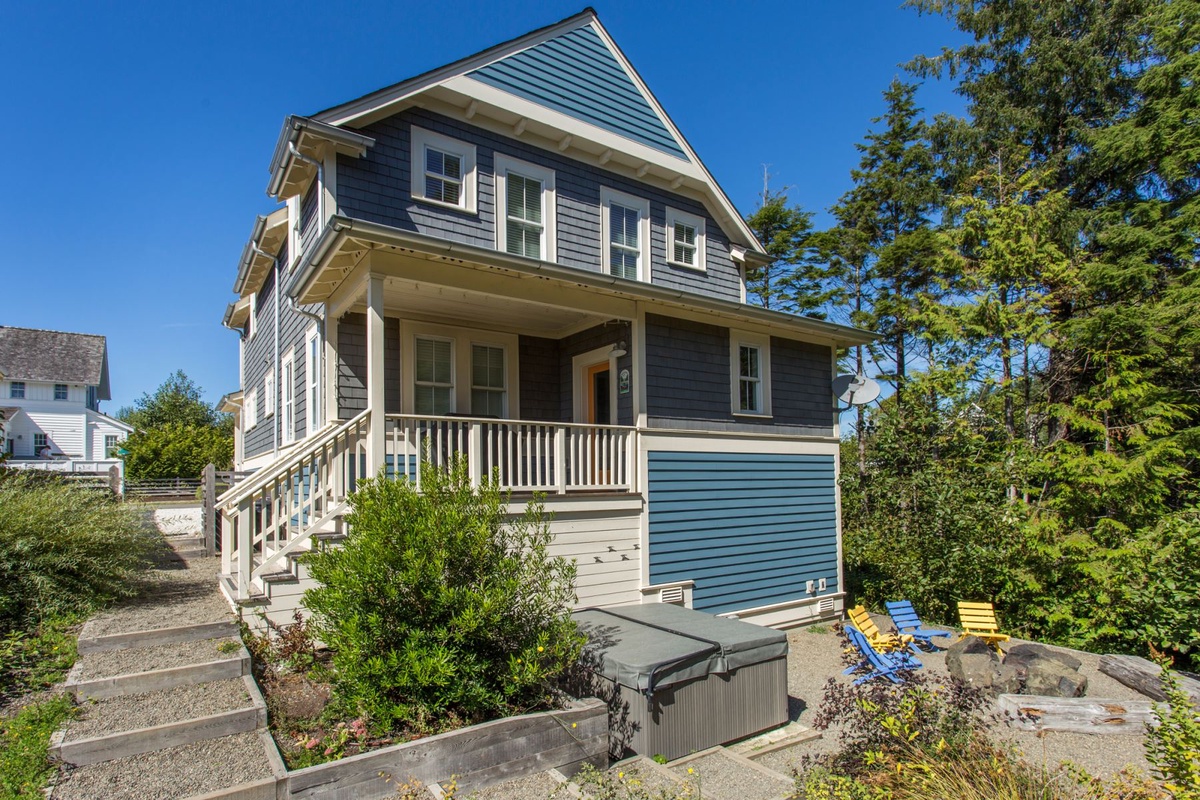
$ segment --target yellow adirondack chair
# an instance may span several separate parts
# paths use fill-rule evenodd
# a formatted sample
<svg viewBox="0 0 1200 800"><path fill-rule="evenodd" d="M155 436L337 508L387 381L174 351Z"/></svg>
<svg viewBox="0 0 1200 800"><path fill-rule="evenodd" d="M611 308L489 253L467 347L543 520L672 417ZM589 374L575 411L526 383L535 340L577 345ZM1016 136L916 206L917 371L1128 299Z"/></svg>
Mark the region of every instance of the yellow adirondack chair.
<svg viewBox="0 0 1200 800"><path fill-rule="evenodd" d="M992 603L958 602L958 609L960 622L965 635L973 635L983 640L990 646L999 651L1001 642L1009 641L1010 637L999 632L999 626Z"/></svg>
<svg viewBox="0 0 1200 800"><path fill-rule="evenodd" d="M883 634L878 628L863 605L858 605L847 612L852 624L866 639L870 645L880 652L891 652L905 649L909 647L913 640L912 635Z"/></svg>

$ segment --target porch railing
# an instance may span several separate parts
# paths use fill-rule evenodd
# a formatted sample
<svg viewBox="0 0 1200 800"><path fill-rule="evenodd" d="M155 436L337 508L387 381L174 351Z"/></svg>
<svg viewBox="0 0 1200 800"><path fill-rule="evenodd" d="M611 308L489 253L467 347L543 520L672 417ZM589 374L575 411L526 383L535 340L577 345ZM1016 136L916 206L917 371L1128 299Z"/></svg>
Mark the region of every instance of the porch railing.
<svg viewBox="0 0 1200 800"><path fill-rule="evenodd" d="M272 572L284 571L283 557L298 550L319 530L336 520L358 479L369 473L366 454L371 415L364 411L349 421L318 436L295 452L233 486L216 501L222 515L223 538L229 545L222 547L222 570L227 574L236 573L239 599L249 598L252 581Z"/></svg>
<svg viewBox="0 0 1200 800"><path fill-rule="evenodd" d="M486 477L497 476L502 489L554 493L636 490L636 433L633 428L461 417L384 416L384 446L380 464L370 465L368 457L372 420L367 411L313 438L271 465L235 484L215 501L221 515L223 573L236 576L238 599L247 599L264 577L287 570L286 556L301 551L318 531L340 531L340 517L359 478L373 476L381 467L389 478L413 480L420 489L422 459L427 459L436 468L446 469L460 455L466 458L472 482L477 485Z"/></svg>
<svg viewBox="0 0 1200 800"><path fill-rule="evenodd" d="M405 477L421 485L419 464L426 458L435 467L448 468L455 456L465 456L473 484L495 475L502 489L520 492L533 491L560 494L578 491L636 491L636 430L628 427L442 416L388 415L385 446L387 475L398 478Z"/></svg>

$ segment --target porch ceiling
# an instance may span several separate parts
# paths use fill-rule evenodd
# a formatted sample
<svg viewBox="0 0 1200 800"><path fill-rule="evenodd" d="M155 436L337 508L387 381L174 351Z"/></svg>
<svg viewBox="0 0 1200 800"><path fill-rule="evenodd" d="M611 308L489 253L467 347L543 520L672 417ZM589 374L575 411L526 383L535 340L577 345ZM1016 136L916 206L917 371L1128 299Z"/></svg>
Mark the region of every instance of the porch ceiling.
<svg viewBox="0 0 1200 800"><path fill-rule="evenodd" d="M384 314L408 319L556 338L606 321L611 318L572 309L559 308L509 297L387 276L384 280ZM361 311L365 309L365 301L352 304L351 310Z"/></svg>

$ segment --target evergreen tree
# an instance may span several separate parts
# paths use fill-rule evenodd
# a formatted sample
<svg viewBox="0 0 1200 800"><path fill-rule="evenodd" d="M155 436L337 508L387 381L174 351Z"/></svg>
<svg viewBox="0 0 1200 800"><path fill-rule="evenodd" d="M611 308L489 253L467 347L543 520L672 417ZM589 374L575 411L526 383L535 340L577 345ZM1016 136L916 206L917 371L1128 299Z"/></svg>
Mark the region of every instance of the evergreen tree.
<svg viewBox="0 0 1200 800"><path fill-rule="evenodd" d="M927 127L914 100L915 86L894 80L884 94L886 112L872 122L880 127L870 133L858 148L862 155L859 168L852 172L853 187L832 210L843 232L839 237L843 244L856 240L864 245L863 258L840 258L841 267L863 271L861 276L848 278L843 271L840 282L872 286L873 300L869 317L862 319L881 333L899 398L912 357L910 346L915 337L925 332L921 323L922 309L940 293L935 280L940 243L931 223L940 199L934 155L927 136Z"/></svg>
<svg viewBox="0 0 1200 800"><path fill-rule="evenodd" d="M787 191L771 192L765 181L759 209L745 220L773 261L768 265L751 270L747 276L747 292L752 299L763 307L823 318L825 314L819 310L830 297L825 282L828 274L821 266L816 249L811 213L788 203Z"/></svg>

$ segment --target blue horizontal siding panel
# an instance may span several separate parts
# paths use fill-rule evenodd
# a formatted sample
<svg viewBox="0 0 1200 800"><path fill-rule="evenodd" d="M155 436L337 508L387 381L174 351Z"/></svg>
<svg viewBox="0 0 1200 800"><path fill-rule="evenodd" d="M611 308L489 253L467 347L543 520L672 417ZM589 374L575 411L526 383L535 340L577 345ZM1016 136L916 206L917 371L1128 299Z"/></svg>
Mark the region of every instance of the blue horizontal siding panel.
<svg viewBox="0 0 1200 800"><path fill-rule="evenodd" d="M836 481L834 457L829 455L651 451L648 455L649 565L651 584L693 580L693 607L711 613L730 612L806 598L806 581L826 578L828 592L838 592Z"/></svg>
<svg viewBox="0 0 1200 800"><path fill-rule="evenodd" d="M574 30L469 73L474 79L687 161L687 156L672 134L596 31L590 25Z"/></svg>

